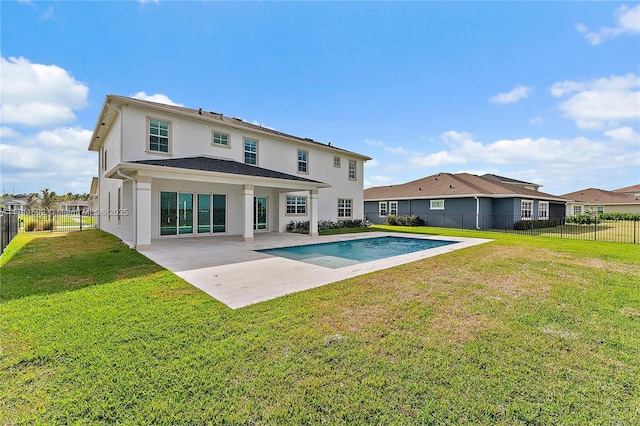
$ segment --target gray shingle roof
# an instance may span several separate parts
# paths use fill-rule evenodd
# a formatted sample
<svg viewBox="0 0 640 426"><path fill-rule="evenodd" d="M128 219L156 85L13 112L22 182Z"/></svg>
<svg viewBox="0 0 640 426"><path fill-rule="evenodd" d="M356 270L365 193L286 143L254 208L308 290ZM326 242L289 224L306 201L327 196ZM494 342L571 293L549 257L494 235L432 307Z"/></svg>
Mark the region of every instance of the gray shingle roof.
<svg viewBox="0 0 640 426"><path fill-rule="evenodd" d="M261 177L312 183L323 183L299 176L291 175L276 171L242 163L232 160L200 156L193 157L162 159L132 161L127 163L151 165L157 166L214 172L256 177Z"/></svg>

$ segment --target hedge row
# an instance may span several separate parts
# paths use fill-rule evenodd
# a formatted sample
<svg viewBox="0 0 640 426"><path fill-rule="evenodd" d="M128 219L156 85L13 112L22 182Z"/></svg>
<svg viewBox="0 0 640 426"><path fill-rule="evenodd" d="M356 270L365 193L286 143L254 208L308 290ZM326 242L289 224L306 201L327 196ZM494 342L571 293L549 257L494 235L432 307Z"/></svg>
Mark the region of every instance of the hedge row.
<svg viewBox="0 0 640 426"><path fill-rule="evenodd" d="M392 226L422 226L424 223L424 221L416 215L407 216L387 215L386 218L386 224Z"/></svg>
<svg viewBox="0 0 640 426"><path fill-rule="evenodd" d="M537 229L554 227L559 226L560 222L556 220L521 220L514 223L514 230L520 230Z"/></svg>
<svg viewBox="0 0 640 426"><path fill-rule="evenodd" d="M325 220L320 220L318 223L318 230L337 229L355 228L359 228L364 227L364 222L360 219L346 219L342 220L335 221ZM310 225L310 221L292 221L286 225L286 230L289 232L309 232Z"/></svg>

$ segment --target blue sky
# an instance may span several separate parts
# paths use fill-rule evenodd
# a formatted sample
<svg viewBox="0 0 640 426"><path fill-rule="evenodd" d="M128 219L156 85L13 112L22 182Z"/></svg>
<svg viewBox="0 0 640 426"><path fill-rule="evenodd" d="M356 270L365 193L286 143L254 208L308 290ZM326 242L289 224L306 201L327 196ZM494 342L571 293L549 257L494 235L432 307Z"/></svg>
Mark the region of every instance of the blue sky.
<svg viewBox="0 0 640 426"><path fill-rule="evenodd" d="M640 183L640 4L631 2L278 2L77 2L1 1L1 121L0 159L2 192L36 192L45 187L59 193L88 192L92 176L97 174L97 154L87 151L90 135L106 94L130 96L216 111L301 137L308 137L373 157L365 166L365 187L401 183L440 172L493 173L544 185L540 190L557 195L589 187L615 189Z"/></svg>

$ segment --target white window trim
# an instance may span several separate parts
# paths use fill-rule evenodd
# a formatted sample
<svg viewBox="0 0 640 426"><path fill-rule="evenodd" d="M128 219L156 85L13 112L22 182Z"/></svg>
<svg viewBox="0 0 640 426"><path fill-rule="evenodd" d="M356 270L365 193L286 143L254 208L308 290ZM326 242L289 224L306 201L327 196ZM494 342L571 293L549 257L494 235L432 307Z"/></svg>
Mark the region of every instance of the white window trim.
<svg viewBox="0 0 640 426"><path fill-rule="evenodd" d="M538 219L541 220L548 220L549 218L549 202L547 201L539 201L538 204ZM540 206L546 206L546 210L542 210ZM547 213L544 215L546 216L541 216L541 212Z"/></svg>
<svg viewBox="0 0 640 426"><path fill-rule="evenodd" d="M334 156L333 159L333 166L336 168L341 168L341 157L337 156Z"/></svg>
<svg viewBox="0 0 640 426"><path fill-rule="evenodd" d="M301 149L297 149L297 155L296 153L297 158L296 165L297 173L299 174L303 174L308 175L309 173L309 151L307 150ZM306 171L301 171L300 168L301 161L299 157L299 156L301 152L307 153L306 154L306 159L304 162L306 167Z"/></svg>
<svg viewBox="0 0 640 426"><path fill-rule="evenodd" d="M158 117L146 116L145 143L145 152L151 155L166 156L173 156L172 151L172 146L173 126L171 120L156 118ZM168 123L168 152L155 151L150 149L150 121L153 120Z"/></svg>
<svg viewBox="0 0 640 426"><path fill-rule="evenodd" d="M444 210L445 208L445 200L443 199L438 199L436 200L430 200L430 210ZM436 206L434 206L434 203L440 203L440 202L442 203L442 207Z"/></svg>
<svg viewBox="0 0 640 426"><path fill-rule="evenodd" d="M389 212L388 206L386 201L381 201L380 203L379 201L378 211L379 217L384 217L388 215L388 210Z"/></svg>
<svg viewBox="0 0 640 426"><path fill-rule="evenodd" d="M259 139L245 136L244 138L243 136L242 153L242 162L245 164L258 166L259 164L259 148L260 144ZM245 160L245 144L247 140L256 142L256 163L254 164L246 163Z"/></svg>
<svg viewBox="0 0 640 426"><path fill-rule="evenodd" d="M534 203L533 200L523 200L525 199L521 200L521 213L520 211L521 220L533 220ZM529 211L530 212L528 217L525 217L524 212L524 204L526 203L530 203L531 207Z"/></svg>
<svg viewBox="0 0 640 426"><path fill-rule="evenodd" d="M389 215L398 215L398 201L389 201L388 212ZM395 213L393 212L394 208L391 206L395 206Z"/></svg>
<svg viewBox="0 0 640 426"><path fill-rule="evenodd" d="M219 148L230 149L231 147L231 135L227 133L217 130L213 129L211 132L211 146ZM215 143L214 140L214 135L216 134L223 135L227 137L227 145Z"/></svg>

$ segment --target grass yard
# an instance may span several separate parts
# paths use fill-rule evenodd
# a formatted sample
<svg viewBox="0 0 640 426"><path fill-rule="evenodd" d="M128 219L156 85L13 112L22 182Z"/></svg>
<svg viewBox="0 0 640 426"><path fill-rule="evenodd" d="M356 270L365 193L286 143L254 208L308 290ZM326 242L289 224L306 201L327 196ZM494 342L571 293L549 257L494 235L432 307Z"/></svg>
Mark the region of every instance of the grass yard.
<svg viewBox="0 0 640 426"><path fill-rule="evenodd" d="M494 238L493 242L358 277L233 311L99 230L56 234L18 235L0 259L0 424L410 424L638 424L640 420L640 250L633 245L418 228L416 232Z"/></svg>

